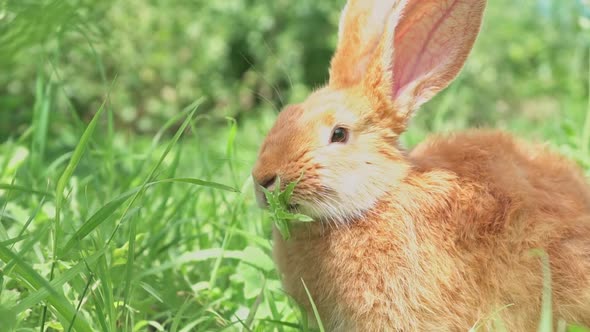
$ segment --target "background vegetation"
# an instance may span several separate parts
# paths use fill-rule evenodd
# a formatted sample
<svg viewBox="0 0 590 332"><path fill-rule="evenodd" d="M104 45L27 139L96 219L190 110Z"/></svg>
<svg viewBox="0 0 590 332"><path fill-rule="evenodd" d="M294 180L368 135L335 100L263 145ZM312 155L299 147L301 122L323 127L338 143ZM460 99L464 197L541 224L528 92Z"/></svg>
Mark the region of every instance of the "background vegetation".
<svg viewBox="0 0 590 332"><path fill-rule="evenodd" d="M94 0L0 0L0 330L31 330L126 331L145 330L190 331L304 329L306 319L282 291L270 257L270 220L255 207L249 176L260 143L282 105L301 99L326 80L329 58L336 42L336 24L344 0L314 1ZM590 3L586 0L536 0L524 1L494 0L489 4L482 33L464 70L454 85L423 108L404 140L411 147L430 133L475 126L501 127L528 139L545 141L590 170L590 118L589 95Z"/></svg>

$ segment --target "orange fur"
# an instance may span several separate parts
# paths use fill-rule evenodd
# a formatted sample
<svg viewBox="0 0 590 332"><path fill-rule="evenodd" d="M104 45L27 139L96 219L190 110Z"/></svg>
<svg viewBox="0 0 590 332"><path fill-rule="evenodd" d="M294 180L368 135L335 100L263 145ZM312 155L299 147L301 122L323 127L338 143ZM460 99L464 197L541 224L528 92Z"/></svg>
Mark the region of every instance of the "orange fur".
<svg viewBox="0 0 590 332"><path fill-rule="evenodd" d="M262 146L252 175L257 185L277 175L283 184L301 178L292 196L293 209L311 216L317 221L310 224L293 224L292 238L286 242L274 231L274 255L286 291L310 311L310 305L301 280L306 282L326 329L333 331L464 331L480 323L486 323L496 311L510 331L535 331L540 316L542 279L540 260L530 254L532 248L542 248L549 254L552 271L554 318L590 326L590 186L577 166L542 146L525 144L506 133L490 130L473 130L446 136L433 136L409 152L400 147L398 140L415 108L448 85L459 71L477 35L484 6L484 0L393 1L366 2L351 0L344 11L340 29L340 42L332 63L330 84L314 93L303 103L287 107L281 114ZM433 61L416 61L415 71L394 66L414 61L405 36L415 36L426 26L433 38L421 40ZM348 143L328 143L334 127L346 127L350 134ZM462 36L450 40L448 34L464 28ZM385 21L366 18L387 17ZM384 17L380 11L390 9ZM443 41L450 46L440 48ZM395 50L400 44L404 51Z"/></svg>
<svg viewBox="0 0 590 332"><path fill-rule="evenodd" d="M549 253L552 267L555 317L590 326L590 191L582 175L574 165L540 148L530 148L501 132L472 131L448 137L431 138L408 155L413 167L395 191L381 198L374 208L344 229L323 229L321 224L297 225L294 240L285 241L275 234L275 259L284 279L285 288L298 302L309 305L300 280L305 280L327 326L333 331L413 331L465 331L506 305L513 305L499 312L509 331L534 331L539 320L542 280L540 262L528 253L531 248L543 248Z"/></svg>

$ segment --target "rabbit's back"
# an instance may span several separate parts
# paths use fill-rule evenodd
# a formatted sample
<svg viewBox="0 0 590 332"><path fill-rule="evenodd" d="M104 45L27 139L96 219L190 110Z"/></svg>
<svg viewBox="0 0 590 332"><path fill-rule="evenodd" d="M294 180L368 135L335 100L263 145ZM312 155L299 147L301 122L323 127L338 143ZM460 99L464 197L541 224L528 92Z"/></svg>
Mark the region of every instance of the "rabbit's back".
<svg viewBox="0 0 590 332"><path fill-rule="evenodd" d="M494 130L475 129L444 136L433 136L418 146L410 153L410 157L419 167L438 168L452 171L461 177L471 179L483 183L503 187L508 191L514 188L516 193L531 188L530 194L535 191L541 191L550 192L552 197L548 200L536 199L536 201L555 206L556 198L564 198L564 203L570 201L579 203L578 212L590 213L590 187L580 168L573 162L558 154L551 151L545 145L535 145L517 139L505 132Z"/></svg>
<svg viewBox="0 0 590 332"><path fill-rule="evenodd" d="M527 217L535 216L541 219L556 218L563 227L580 225L579 219L590 217L590 186L581 169L573 162L541 145L535 145L521 141L507 133L495 130L485 130L477 129L444 136L433 136L410 152L410 160L419 172L427 172L435 170L441 170L456 176L458 185L462 185L472 189L475 200L484 198L505 204L495 207L507 209L506 213L520 213ZM504 227L503 222L512 222L508 220L496 220L496 227ZM466 202L463 208L477 207Z"/></svg>
<svg viewBox="0 0 590 332"><path fill-rule="evenodd" d="M496 301L495 306L512 305L501 314L513 327L525 328L537 322L541 298L542 273L538 259L531 259L531 249L539 248L548 253L551 262L555 317L590 325L590 185L579 167L572 162L540 145L527 144L499 131L472 130L447 136L433 137L420 145L409 154L419 172L426 174L440 170L454 175L457 188L449 204L452 234L458 255L465 267L466 279L481 287L473 293L486 294L488 300Z"/></svg>

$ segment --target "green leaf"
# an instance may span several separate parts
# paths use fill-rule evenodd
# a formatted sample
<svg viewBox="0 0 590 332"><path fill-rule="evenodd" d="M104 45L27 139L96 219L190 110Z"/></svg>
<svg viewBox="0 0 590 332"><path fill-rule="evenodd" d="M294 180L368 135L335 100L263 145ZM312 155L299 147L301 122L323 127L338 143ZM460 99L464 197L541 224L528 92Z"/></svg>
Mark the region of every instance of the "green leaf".
<svg viewBox="0 0 590 332"><path fill-rule="evenodd" d="M262 287L264 284L264 277L261 273L260 270L253 267L251 265L241 262L237 265L235 273L229 278L234 282L242 284L243 293L244 299L250 299L254 298L258 296Z"/></svg>
<svg viewBox="0 0 590 332"><path fill-rule="evenodd" d="M300 181L302 174L298 180L290 183L281 192L281 182L280 177L278 178L273 191L262 188L267 200L269 207L268 209L274 222L275 226L283 238L283 239L287 240L291 238L290 227L290 223L294 221L301 222L310 222L314 221L312 218L303 214L289 212L289 204L291 197L298 182Z"/></svg>
<svg viewBox="0 0 590 332"><path fill-rule="evenodd" d="M258 247L252 246L247 246L242 252L243 255L241 260L244 262L268 272L274 269L274 265L273 261L263 250Z"/></svg>

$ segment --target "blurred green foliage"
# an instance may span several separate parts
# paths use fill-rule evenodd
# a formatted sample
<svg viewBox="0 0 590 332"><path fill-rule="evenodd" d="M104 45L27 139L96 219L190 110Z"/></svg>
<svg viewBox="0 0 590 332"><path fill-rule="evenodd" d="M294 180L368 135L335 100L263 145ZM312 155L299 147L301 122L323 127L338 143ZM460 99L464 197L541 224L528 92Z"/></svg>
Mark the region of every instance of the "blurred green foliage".
<svg viewBox="0 0 590 332"><path fill-rule="evenodd" d="M89 112L93 112L104 97L108 83L117 75L117 87L111 94L111 102L117 106L116 116L118 124L142 131L153 131L182 108L200 96L207 96L209 111L225 115L235 115L251 111L264 102L278 105L303 97L308 90L326 79L328 59L335 44L334 26L337 22L339 2L333 1L317 4L313 1L144 1L140 0L118 1L71 1L53 0L31 6L15 1L5 3L0 21L3 45L1 55L4 74L0 80L3 135L30 120L35 78L40 71L62 90L69 100L55 100L61 110L73 108L80 117L87 118ZM23 27L36 26L40 16L51 18L43 21L43 27L31 30Z"/></svg>
<svg viewBox="0 0 590 332"><path fill-rule="evenodd" d="M223 1L137 0L118 1L110 0L4 0L0 6L0 139L25 131L33 112L36 79L41 73L53 86L55 117L78 117L86 121L102 101L111 81L117 76L117 87L110 93L118 126L151 133L182 108L199 97L207 97L206 111L220 117L258 113L260 108L279 108L286 103L302 100L308 92L326 81L329 60L336 43L336 28L343 1L264 1L242 0ZM489 3L482 34L457 87L461 113L458 118L470 124L488 123L517 113L542 121L583 99L586 93L590 24L587 0L543 0L519 2L518 7L508 0L496 0Z"/></svg>

